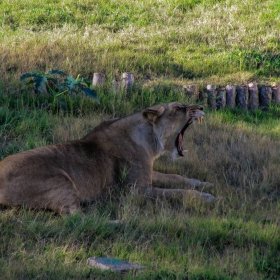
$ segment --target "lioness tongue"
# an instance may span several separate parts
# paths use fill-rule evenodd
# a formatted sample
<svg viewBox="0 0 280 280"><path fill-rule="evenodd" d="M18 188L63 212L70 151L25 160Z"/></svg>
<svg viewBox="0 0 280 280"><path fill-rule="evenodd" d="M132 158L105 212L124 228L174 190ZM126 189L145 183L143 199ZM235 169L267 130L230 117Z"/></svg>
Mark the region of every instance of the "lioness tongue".
<svg viewBox="0 0 280 280"><path fill-rule="evenodd" d="M182 146L183 136L181 133L180 133L178 137L178 151L181 156L183 148Z"/></svg>

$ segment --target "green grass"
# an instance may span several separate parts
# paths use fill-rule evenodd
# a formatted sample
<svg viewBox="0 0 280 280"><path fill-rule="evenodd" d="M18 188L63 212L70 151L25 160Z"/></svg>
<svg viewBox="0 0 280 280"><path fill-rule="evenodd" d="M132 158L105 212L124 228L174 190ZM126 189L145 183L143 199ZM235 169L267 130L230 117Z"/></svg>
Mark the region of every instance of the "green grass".
<svg viewBox="0 0 280 280"><path fill-rule="evenodd" d="M110 81L115 77L119 78L122 72L133 72L138 80L142 81L148 75L153 78L164 77L177 83L183 79L185 83L196 81L202 83L241 83L257 80L261 82L270 82L278 79L280 62L279 55L279 5L271 1L215 1L211 0L199 1L174 0L170 1L83 1L36 1L32 0L20 1L2 0L0 4L0 49L2 56L0 69L3 74L1 80L8 84L14 83L22 73L35 70L46 71L54 68L63 70L74 76L79 75L92 78L92 72L104 72Z"/></svg>
<svg viewBox="0 0 280 280"><path fill-rule="evenodd" d="M93 1L89 0L41 1L28 0L24 1L0 0L0 159L15 153L36 147L80 138L101 121L122 116L156 103L173 101L192 102L186 98L182 86L189 83L225 85L230 84L245 84L249 82L268 83L279 79L279 4L274 1L201 0L143 1ZM173 162L166 154L155 161L155 168L161 172L174 173L215 183L209 192L217 197L215 203L206 205L193 201L176 200L172 201L155 201L143 200L130 189L85 206L83 213L62 217L51 212L22 209L0 209L0 279L227 279L277 279L280 272L280 237L279 222L280 210L279 169L280 161L279 106L271 106L270 111L244 111L240 109L212 111L206 108L206 118L202 125L194 124L186 134L183 147L189 151L185 158ZM99 103L81 96L66 97L68 112L53 111L48 107L51 97L20 90L19 78L23 73L36 70L45 71L60 69L71 75L92 78L93 72L103 72L107 81L98 91ZM86 265L87 257L107 256L135 262L146 266L145 270L121 275L111 272L102 272ZM135 84L133 90L126 95L113 93L111 83L113 79L120 79L121 72L134 72ZM111 219L122 219L123 225L110 224Z"/></svg>
<svg viewBox="0 0 280 280"><path fill-rule="evenodd" d="M207 116L203 125L194 124L186 134L184 146L190 151L185 159L173 161L167 156L163 156L156 161L155 168L161 172L175 173L216 183L215 187L209 191L218 199L211 205L206 205L193 201L149 201L141 199L132 189L121 193L117 193L85 207L82 214L62 217L51 212L22 209L3 209L0 213L0 269L3 279L120 279L208 279L276 279L279 273L280 247L279 216L280 212L278 167L280 163L279 156L279 135L272 131L279 127L279 109L275 105L269 112L236 110L212 111L206 110ZM113 116L125 115L140 107L158 100L145 89L135 89L130 93L129 102L121 96L108 95L107 91L99 90L100 104L85 98L76 103L73 98L74 109L65 115L54 113L41 105L46 96L33 96L27 93L19 94L1 94L2 107L0 107L1 127L0 149L2 158L10 154L43 145L80 138L91 128L103 120ZM146 270L126 274L121 276L112 272L103 272L89 267L86 263L87 257L109 256L146 265ZM163 100L173 99L178 101L183 97L175 90L169 97L162 95ZM123 220L123 225L113 225L108 221L118 219ZM85 110L76 112L81 106Z"/></svg>

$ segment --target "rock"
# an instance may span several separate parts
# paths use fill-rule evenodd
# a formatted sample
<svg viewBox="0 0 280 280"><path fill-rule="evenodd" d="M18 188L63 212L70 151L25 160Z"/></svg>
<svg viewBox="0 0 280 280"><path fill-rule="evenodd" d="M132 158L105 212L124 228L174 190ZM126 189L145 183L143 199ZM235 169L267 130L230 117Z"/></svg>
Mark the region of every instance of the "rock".
<svg viewBox="0 0 280 280"><path fill-rule="evenodd" d="M142 269L146 267L141 265L131 263L129 262L116 259L107 257L101 257L97 258L91 257L89 259L88 257L87 264L88 264L94 267L104 270L111 270L115 271L124 272L131 270Z"/></svg>

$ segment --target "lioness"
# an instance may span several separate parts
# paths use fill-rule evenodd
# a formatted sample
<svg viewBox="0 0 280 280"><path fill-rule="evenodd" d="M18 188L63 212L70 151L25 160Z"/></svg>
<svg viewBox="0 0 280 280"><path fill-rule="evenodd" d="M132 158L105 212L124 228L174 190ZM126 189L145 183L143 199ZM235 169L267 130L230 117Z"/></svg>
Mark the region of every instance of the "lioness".
<svg viewBox="0 0 280 280"><path fill-rule="evenodd" d="M162 197L169 197L175 194L191 194L209 202L215 198L211 195L190 189L165 189L152 187L152 183L163 185L167 183L184 183L187 188L191 188L195 186L207 186L209 183L187 178L174 174L164 174L153 171L153 165L155 158L165 151L170 151L173 157L183 156L183 150L182 143L185 130L193 121L201 119L204 115L202 105L190 105L173 102L173 103L156 105L122 118L109 120L97 126L83 138L75 141L37 148L9 156L0 162L0 204L13 206L22 205L31 208L44 208L51 209L60 213L73 213L81 208L80 203L88 202L98 197L111 186L116 186L120 181L122 172L126 172L123 184L135 184L143 195L151 198Z"/></svg>

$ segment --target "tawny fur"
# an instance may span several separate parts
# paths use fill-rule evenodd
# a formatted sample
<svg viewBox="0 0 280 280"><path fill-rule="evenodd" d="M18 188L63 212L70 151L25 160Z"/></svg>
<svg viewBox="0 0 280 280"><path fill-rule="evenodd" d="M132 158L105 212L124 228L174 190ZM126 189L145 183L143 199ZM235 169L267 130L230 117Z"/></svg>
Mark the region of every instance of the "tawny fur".
<svg viewBox="0 0 280 280"><path fill-rule="evenodd" d="M183 127L204 115L202 106L196 105L189 105L175 102L173 103L156 105L123 118L110 120L99 125L83 138L75 141L42 147L9 156L0 162L0 204L12 206L23 205L30 208L40 208L51 209L60 213L72 213L80 209L80 204L97 198L109 188L120 184L120 178L124 179L123 184L132 184L137 186L140 193L148 197L170 197L177 193L184 195L193 195L210 202L215 198L209 194L187 189L164 189L153 187L152 182L162 186L167 183L183 183L186 188L191 188L195 186L208 186L212 184L194 179L190 179L174 174L164 174L153 171L153 162L163 151L170 151L174 157L179 154L176 145L176 140Z"/></svg>

